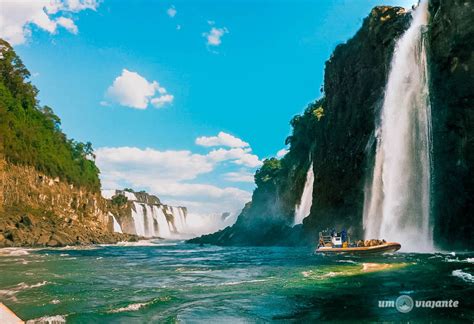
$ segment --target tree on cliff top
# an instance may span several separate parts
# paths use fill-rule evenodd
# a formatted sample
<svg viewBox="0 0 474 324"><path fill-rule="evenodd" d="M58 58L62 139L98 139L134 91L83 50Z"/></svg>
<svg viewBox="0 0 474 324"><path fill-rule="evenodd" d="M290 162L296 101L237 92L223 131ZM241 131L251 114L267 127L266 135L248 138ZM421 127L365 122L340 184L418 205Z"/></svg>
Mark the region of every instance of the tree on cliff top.
<svg viewBox="0 0 474 324"><path fill-rule="evenodd" d="M33 166L39 171L53 177L58 177L72 184L96 191L100 191L99 171L94 162L95 157L90 143L82 143L67 138L60 128L61 120L50 107L46 106L41 107L37 98L38 90L28 81L30 74L10 45L0 38L0 152L8 162L20 165Z"/></svg>

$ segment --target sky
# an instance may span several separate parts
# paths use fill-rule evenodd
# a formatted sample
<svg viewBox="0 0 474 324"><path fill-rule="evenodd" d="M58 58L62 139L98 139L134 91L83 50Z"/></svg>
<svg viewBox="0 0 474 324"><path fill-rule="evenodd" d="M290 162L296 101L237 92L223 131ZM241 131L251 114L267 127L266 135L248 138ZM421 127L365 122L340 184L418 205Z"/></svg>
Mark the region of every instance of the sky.
<svg viewBox="0 0 474 324"><path fill-rule="evenodd" d="M71 138L85 142L90 140L95 148L103 189L131 188L157 194L166 204L187 206L192 214L216 214L228 211L237 213L250 198L254 188L253 175L265 158L285 155L285 138L290 134L289 120L295 115L301 113L309 103L320 97L325 62L335 47L353 36L373 7L380 4L410 7L415 0L190 0L184 1L114 0L0 0L0 36L11 43L31 73L31 81L40 91L39 96L41 104L51 106L62 121L62 129Z"/></svg>

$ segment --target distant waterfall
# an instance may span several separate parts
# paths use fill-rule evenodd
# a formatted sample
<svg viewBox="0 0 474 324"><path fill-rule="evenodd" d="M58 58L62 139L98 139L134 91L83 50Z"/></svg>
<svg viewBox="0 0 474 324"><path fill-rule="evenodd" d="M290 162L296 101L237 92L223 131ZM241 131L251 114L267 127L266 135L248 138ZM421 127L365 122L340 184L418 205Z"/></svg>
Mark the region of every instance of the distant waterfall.
<svg viewBox="0 0 474 324"><path fill-rule="evenodd" d="M161 209L157 206L137 202L133 202L132 216L134 223L135 231L137 235L145 237L170 237L170 232L168 224L166 217Z"/></svg>
<svg viewBox="0 0 474 324"><path fill-rule="evenodd" d="M387 240L400 242L403 248L412 251L433 250L432 230L429 222L430 208L430 190L431 118L428 83L426 50L424 36L429 17L427 0L422 0L412 15L411 26L397 42L386 87L380 125L376 131L377 147L371 185L366 188L366 196L364 210L365 238L383 238Z"/></svg>
<svg viewBox="0 0 474 324"><path fill-rule="evenodd" d="M170 235L170 230L169 225L164 214L162 210L159 206L153 206L153 210L157 220L158 224L159 231L160 237L169 237Z"/></svg>
<svg viewBox="0 0 474 324"><path fill-rule="evenodd" d="M311 162L310 166L307 173L304 190L300 200L300 204L296 206L294 220L294 225L302 224L304 218L308 216L310 212L312 204L313 194L314 176L313 167L313 163Z"/></svg>
<svg viewBox="0 0 474 324"><path fill-rule="evenodd" d="M112 216L113 222L113 231L119 233L123 233L122 230L121 226L120 225L116 219L113 215L109 213L110 216Z"/></svg>

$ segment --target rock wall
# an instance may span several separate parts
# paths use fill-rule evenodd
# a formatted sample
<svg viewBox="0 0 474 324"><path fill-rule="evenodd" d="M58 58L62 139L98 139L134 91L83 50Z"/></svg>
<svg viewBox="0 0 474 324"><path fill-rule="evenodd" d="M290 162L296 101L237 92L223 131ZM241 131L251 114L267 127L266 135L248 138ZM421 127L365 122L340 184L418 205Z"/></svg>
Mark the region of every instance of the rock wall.
<svg viewBox="0 0 474 324"><path fill-rule="evenodd" d="M314 232L335 226L347 228L356 237L363 237L362 219L365 181L367 176L371 172L373 163L371 159L375 152L374 131L383 101L385 87L396 41L408 27L410 15L401 7L375 7L365 20L362 27L352 39L336 48L325 67L324 88L326 103L324 107L325 115L318 126L313 153L315 178L313 193L313 203L310 216L304 220L304 226Z"/></svg>
<svg viewBox="0 0 474 324"><path fill-rule="evenodd" d="M324 97L310 105L303 114L292 119L293 133L285 142L290 145L290 152L281 160L271 159L256 173L257 187L249 204L245 207L234 226L191 241L226 245L299 244L313 244L318 231L331 227L347 228L354 237L363 237L363 223L364 187L370 178L375 156L375 127L378 122L395 43L409 25L412 16L402 8L381 6L374 8L354 37L336 48L330 59L326 62L324 84ZM431 21L427 32L432 103L433 158L432 203L431 219L433 223L435 244L440 248L472 249L474 245L472 217L474 206L474 2L466 0L430 0ZM312 160L314 173L313 202L310 215L304 219L303 226L292 226L294 208L299 202L310 160Z"/></svg>
<svg viewBox="0 0 474 324"><path fill-rule="evenodd" d="M339 45L326 63L325 74L324 97L310 105L303 114L292 119L293 133L287 140L291 151L280 161L274 159L265 163L257 173L257 189L253 192L252 203L246 206L235 225L215 234L209 235L192 241L222 244L248 244L257 245L280 244L313 244L318 231L330 227L345 227L351 231L354 237L362 236L362 214L364 195L363 191L366 173L370 166L370 157L375 149L373 138L376 121L383 98L384 89L396 40L407 29L409 17L403 8L382 6L373 9L355 36L346 43ZM295 205L299 203L310 161L313 163L314 179L313 202L310 215L304 219L303 226L293 227Z"/></svg>
<svg viewBox="0 0 474 324"><path fill-rule="evenodd" d="M100 194L77 188L56 178L49 177L28 166L20 166L7 163L0 158L0 246L39 246L43 245L54 246L96 243L111 243L132 238L127 235L121 235L115 234L108 229L109 218L107 212L107 203Z"/></svg>
<svg viewBox="0 0 474 324"><path fill-rule="evenodd" d="M431 16L430 28L428 32L429 42L429 53L433 126L433 160L434 182L432 188L434 199L433 204L434 236L438 245L447 248L474 248L474 226L472 221L474 214L474 2L470 0L431 0L429 8Z"/></svg>

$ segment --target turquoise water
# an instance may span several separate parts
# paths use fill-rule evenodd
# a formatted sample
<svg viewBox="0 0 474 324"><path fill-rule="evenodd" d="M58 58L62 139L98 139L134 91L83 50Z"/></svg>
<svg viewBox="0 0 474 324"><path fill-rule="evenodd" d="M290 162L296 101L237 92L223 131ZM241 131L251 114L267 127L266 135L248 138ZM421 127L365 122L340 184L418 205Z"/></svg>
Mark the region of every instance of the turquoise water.
<svg viewBox="0 0 474 324"><path fill-rule="evenodd" d="M47 317L70 323L86 323L199 322L263 322L279 320L284 322L316 320L431 320L472 321L474 317L474 253L460 254L398 254L368 258L315 256L310 249L279 247L229 247L201 246L169 241L149 241L136 244L125 244L121 246L98 246L82 248L30 249L0 249L0 300L25 320ZM415 308L405 315L392 307L379 307L379 300L394 300L405 293L415 300L459 300L459 308Z"/></svg>

